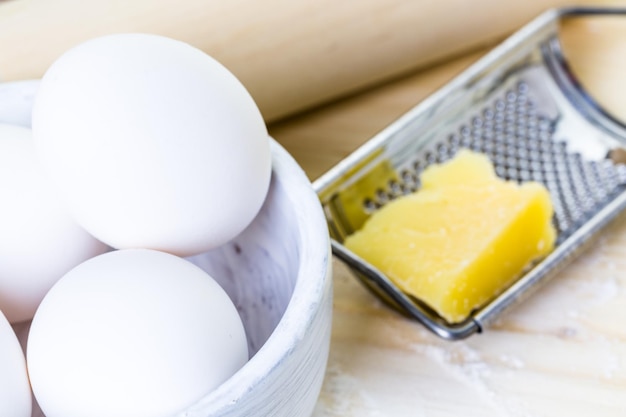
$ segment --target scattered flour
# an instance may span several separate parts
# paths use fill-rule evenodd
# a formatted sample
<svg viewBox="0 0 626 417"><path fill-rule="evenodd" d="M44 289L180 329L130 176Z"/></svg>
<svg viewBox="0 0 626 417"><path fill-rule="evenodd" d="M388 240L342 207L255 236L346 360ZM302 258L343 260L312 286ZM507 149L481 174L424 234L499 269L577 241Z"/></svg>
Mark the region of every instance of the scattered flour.
<svg viewBox="0 0 626 417"><path fill-rule="evenodd" d="M438 345L415 345L415 351L423 354L441 366L442 370L475 391L477 396L481 398L492 407L499 417L540 417L535 414L531 414L523 405L521 401L499 395L496 389L489 384L489 378L492 373L492 369L482 358L479 352L469 346L464 342L446 342ZM525 366L521 359L503 354L500 359L506 366L515 369L520 369Z"/></svg>
<svg viewBox="0 0 626 417"><path fill-rule="evenodd" d="M317 404L315 409L314 416L324 416L341 417L346 416L381 417L385 416L378 409L371 398L359 388L362 384L354 377L345 372L342 368L335 363L330 362L328 366L323 388L324 392ZM361 414L364 408L368 409L367 414Z"/></svg>

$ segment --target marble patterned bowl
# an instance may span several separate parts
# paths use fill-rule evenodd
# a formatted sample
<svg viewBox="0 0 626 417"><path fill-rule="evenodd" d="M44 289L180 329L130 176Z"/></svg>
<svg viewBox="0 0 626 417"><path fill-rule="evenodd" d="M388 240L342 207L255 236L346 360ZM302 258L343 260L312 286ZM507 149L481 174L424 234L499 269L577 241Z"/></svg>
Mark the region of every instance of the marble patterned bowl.
<svg viewBox="0 0 626 417"><path fill-rule="evenodd" d="M238 308L248 337L250 360L234 375L214 391L173 417L237 417L250 416L307 417L311 415L320 392L328 356L330 339L332 302L331 267L328 231L319 201L304 173L294 160L279 144L271 140L273 168L270 190L261 211L250 226L234 240L223 246L207 253L187 258L211 274L224 288ZM29 125L32 100L38 85L36 81L0 84L0 122L25 125Z"/></svg>

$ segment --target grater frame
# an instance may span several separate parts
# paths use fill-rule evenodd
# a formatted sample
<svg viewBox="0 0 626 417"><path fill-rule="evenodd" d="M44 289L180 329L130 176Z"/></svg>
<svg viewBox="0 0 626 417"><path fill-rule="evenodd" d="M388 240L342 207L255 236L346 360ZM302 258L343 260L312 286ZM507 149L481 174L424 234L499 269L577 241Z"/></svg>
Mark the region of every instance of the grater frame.
<svg viewBox="0 0 626 417"><path fill-rule="evenodd" d="M569 68L558 38L558 23L567 17L626 15L626 8L572 7L548 10L515 33L443 87L402 116L312 183L322 203L330 232L333 254L347 265L367 288L392 307L423 324L426 328L443 339L458 340L480 332L506 309L522 300L561 269L584 249L600 231L626 208L626 126L603 110L584 89ZM426 305L401 291L388 277L342 245L343 238L359 228L372 212L390 200L419 188L419 172L430 164L447 160L460 148L470 148L490 155L499 176L516 181L539 180L545 183L555 204L555 222L558 232L557 246L548 256L528 269L507 288L460 323L448 323ZM502 114L500 132L494 127L493 117ZM485 126L489 121L491 128L491 139ZM507 106L512 103L514 110L508 113Z"/></svg>

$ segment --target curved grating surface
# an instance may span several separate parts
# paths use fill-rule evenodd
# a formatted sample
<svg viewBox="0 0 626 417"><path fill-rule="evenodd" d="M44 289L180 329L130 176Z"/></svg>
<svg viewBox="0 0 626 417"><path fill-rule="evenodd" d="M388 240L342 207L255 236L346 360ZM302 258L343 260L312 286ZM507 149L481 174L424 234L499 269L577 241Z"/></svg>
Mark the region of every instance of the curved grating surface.
<svg viewBox="0 0 626 417"><path fill-rule="evenodd" d="M410 169L403 170L400 174L401 181L391 181L386 189L379 189L374 197L363 201L365 211L371 213L396 197L419 189L419 174L430 164L443 162L453 157L459 149L466 148L486 154L491 160L499 177L519 182L536 181L544 184L549 190L555 211L554 223L557 230L559 243L569 236L588 219L600 210L617 194L623 191L626 186L626 166L614 163L608 159L597 161L586 160L578 153L569 150L567 142L554 137L557 120L546 117L538 110L528 84L520 80L515 88L507 91L464 123L457 130L445 135L427 151L413 161Z"/></svg>

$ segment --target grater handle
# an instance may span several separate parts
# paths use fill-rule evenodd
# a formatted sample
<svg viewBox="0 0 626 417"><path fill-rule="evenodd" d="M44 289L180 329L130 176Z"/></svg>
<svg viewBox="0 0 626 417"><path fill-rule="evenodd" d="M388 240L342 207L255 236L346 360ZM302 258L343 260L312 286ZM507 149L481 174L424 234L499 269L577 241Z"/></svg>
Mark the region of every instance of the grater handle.
<svg viewBox="0 0 626 417"><path fill-rule="evenodd" d="M363 160L379 152L394 143L392 139L403 145L402 135L416 127L417 123L432 122L433 115L448 110L447 105L455 98L476 94L475 100L479 100L492 90L483 91L479 81L483 80L488 70L504 66L509 71L516 71L528 64L527 59L540 61L547 68L556 84L568 101L593 125L616 139L622 139L626 144L626 125L620 125L602 112L589 97L572 73L560 48L556 20L569 17L626 15L626 8L586 7L567 7L548 11L515 34L472 67L463 73L370 141L314 183L317 193L335 191L336 182L342 180L353 170L362 168ZM358 257L336 240L331 240L333 254L350 267L364 285L381 299L409 317L419 322L439 337L450 340L458 340L480 332L505 310L523 299L582 250L593 235L626 208L626 192L624 192L573 234L550 255L486 306L476 310L465 321L455 324L448 323L420 301L406 294L387 277L373 266ZM500 69L494 76L506 77L510 74ZM620 184L626 184L626 173L620 177ZM529 40L533 42L534 51L527 44Z"/></svg>
<svg viewBox="0 0 626 417"><path fill-rule="evenodd" d="M560 17L589 16L599 16L622 15L626 14L626 7L608 7L586 6L573 6L569 7L565 7L557 9L557 12Z"/></svg>
<svg viewBox="0 0 626 417"><path fill-rule="evenodd" d="M626 142L626 125L605 110L584 87L572 70L561 46L560 39L555 35L542 46L542 53L545 64L562 92L576 109L592 124L603 131ZM570 17L593 16L626 16L626 7L572 7L557 10L558 18L563 19Z"/></svg>

